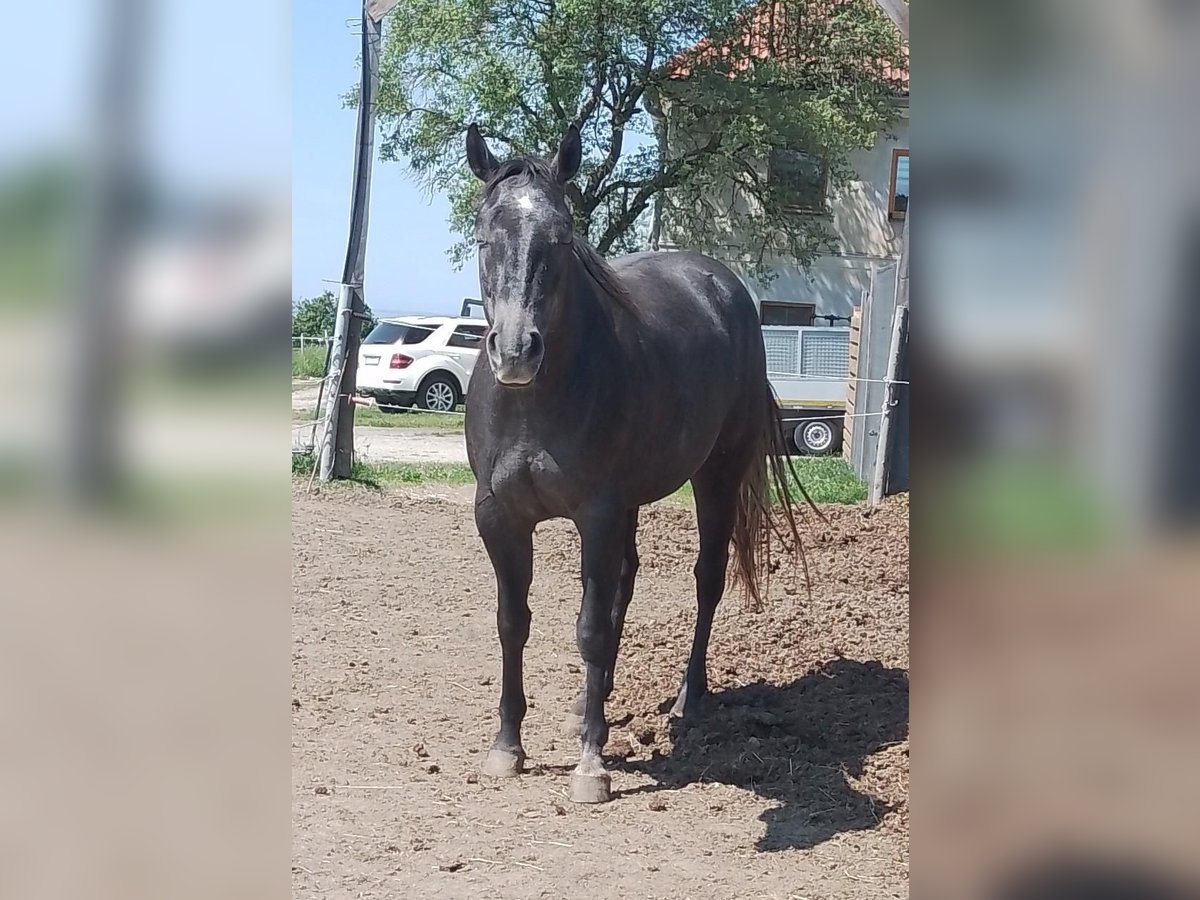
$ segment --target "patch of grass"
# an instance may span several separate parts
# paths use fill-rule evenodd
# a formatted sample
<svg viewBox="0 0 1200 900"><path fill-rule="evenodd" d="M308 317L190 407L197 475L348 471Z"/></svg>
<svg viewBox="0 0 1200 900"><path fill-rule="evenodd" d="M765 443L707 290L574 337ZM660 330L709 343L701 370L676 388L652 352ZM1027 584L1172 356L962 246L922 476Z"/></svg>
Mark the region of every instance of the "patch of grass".
<svg viewBox="0 0 1200 900"><path fill-rule="evenodd" d="M365 481L369 479L380 487L403 485L437 484L444 485L470 485L475 483L474 475L468 465L460 463L378 463L374 464L356 463L351 475Z"/></svg>
<svg viewBox="0 0 1200 900"><path fill-rule="evenodd" d="M326 347L322 345L307 346L302 350L293 348L292 353L292 377L322 378L325 374L326 356Z"/></svg>
<svg viewBox="0 0 1200 900"><path fill-rule="evenodd" d="M848 464L841 457L793 457L788 479L792 494L798 503L803 504L803 495L797 487L797 479L815 503L841 504L850 505L861 503L866 499L867 491L866 485L855 474ZM677 491L670 499L690 503L694 500L690 481ZM777 493L772 485L772 500L778 503Z"/></svg>
<svg viewBox="0 0 1200 900"><path fill-rule="evenodd" d="M796 477L815 503L822 503L852 505L864 502L867 496L867 485L860 480L847 462L842 457L794 457L791 462L796 476L789 472L788 479L793 495L800 498L802 493L796 488Z"/></svg>
<svg viewBox="0 0 1200 900"><path fill-rule="evenodd" d="M1078 471L1062 461L1031 459L985 461L947 477L935 500L940 541L944 548L960 553L1050 556L1060 553L1094 552L1107 545L1116 532L1114 511L1108 507L1096 485L1090 484Z"/></svg>
<svg viewBox="0 0 1200 900"><path fill-rule="evenodd" d="M315 464L315 456L312 451L294 452L292 454L292 472L293 476L307 476L311 473Z"/></svg>
<svg viewBox="0 0 1200 900"><path fill-rule="evenodd" d="M47 301L66 296L70 289L73 260L67 244L62 235L49 235L41 236L24 234L21 230L3 228L0 222L0 307L6 308Z"/></svg>
<svg viewBox="0 0 1200 900"><path fill-rule="evenodd" d="M467 465L458 463L369 463L356 461L352 468L351 481L381 488L390 486L432 484L467 485L474 483L473 473ZM854 504L862 502L866 496L866 487L842 459L802 457L793 459L793 465L800 480L815 503ZM312 471L313 459L311 454L293 454L293 473L307 475ZM690 503L693 497L690 482L676 492L669 500Z"/></svg>
<svg viewBox="0 0 1200 900"><path fill-rule="evenodd" d="M462 414L438 413L420 411L398 412L388 412L373 406L357 406L355 410L355 425L375 427L432 429L461 432L464 427L464 418ZM314 409L295 409L293 413L293 422L310 422L314 417ZM459 406L460 413L464 408Z"/></svg>
<svg viewBox="0 0 1200 900"><path fill-rule="evenodd" d="M109 493L90 502L80 501L65 507L85 521L97 524L120 523L150 528L164 528L269 523L276 524L287 520L289 495L286 481L219 475L158 474L126 470L119 473ZM0 501L15 506L31 503L36 510L46 511L48 495L65 502L60 483L61 473L48 468L36 459L0 456Z"/></svg>
<svg viewBox="0 0 1200 900"><path fill-rule="evenodd" d="M443 428L456 431L463 431L464 416L450 413L434 413L421 411L391 412L382 410L375 406L358 406L355 411L355 423L359 425L378 427L417 428ZM461 412L463 407L456 408Z"/></svg>
<svg viewBox="0 0 1200 900"><path fill-rule="evenodd" d="M352 465L349 481L377 488L393 486L430 484L451 485L468 485L474 483L474 475L467 464L455 463L372 463L356 460ZM315 457L311 452L292 454L292 471L294 475L307 477L312 473Z"/></svg>

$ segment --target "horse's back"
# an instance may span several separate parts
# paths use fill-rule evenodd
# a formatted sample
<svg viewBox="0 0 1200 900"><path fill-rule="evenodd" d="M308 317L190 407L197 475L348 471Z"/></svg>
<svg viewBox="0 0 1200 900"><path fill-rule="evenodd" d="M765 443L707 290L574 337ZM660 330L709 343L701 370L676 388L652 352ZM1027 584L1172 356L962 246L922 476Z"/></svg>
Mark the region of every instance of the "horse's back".
<svg viewBox="0 0 1200 900"><path fill-rule="evenodd" d="M613 260L612 265L630 291L638 309L656 311L664 308L678 317L689 303L730 315L754 318L756 314L753 300L742 281L724 264L703 254L692 251L655 252L651 251L624 256Z"/></svg>
<svg viewBox="0 0 1200 900"><path fill-rule="evenodd" d="M633 253L613 261L613 267L626 287L637 313L639 337L674 351L667 355L680 357L679 362L689 369L695 366L697 353L716 354L707 360L715 364L724 360L734 368L730 375L747 374L745 366L753 367L761 357L761 331L756 306L743 282L724 264L700 253L689 251Z"/></svg>
<svg viewBox="0 0 1200 900"><path fill-rule="evenodd" d="M644 428L660 432L660 441L710 447L730 441L741 443L759 430L758 416L767 387L765 354L757 309L745 285L727 266L700 253L685 251L637 253L614 260L612 265L628 291L635 315L623 338L630 360L636 359L640 385L629 405L644 415Z"/></svg>

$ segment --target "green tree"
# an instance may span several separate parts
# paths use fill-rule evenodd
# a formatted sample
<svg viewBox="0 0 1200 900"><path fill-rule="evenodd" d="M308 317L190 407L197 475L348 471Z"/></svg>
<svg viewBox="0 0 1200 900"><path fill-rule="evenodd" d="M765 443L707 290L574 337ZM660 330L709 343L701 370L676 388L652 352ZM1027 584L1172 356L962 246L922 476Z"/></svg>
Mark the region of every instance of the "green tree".
<svg viewBox="0 0 1200 900"><path fill-rule="evenodd" d="M656 243L663 212L668 210L674 241L697 249L739 252L763 274L763 254L770 249L807 262L830 238L823 216L796 216L761 170L773 147L803 148L824 158L834 187L848 176L847 153L870 145L893 118L898 85L881 62L904 63L900 37L872 0L782 0L749 6L742 0L402 0L386 21L378 98L384 159L404 161L427 189L450 197L452 228L463 237L449 252L458 266L471 254L470 235L478 186L464 164L464 134L469 123L477 120L497 155L552 154L570 122L581 128L585 164L567 192L579 230L603 253L628 251ZM731 187L754 202L734 203ZM749 42L738 39L750 29L761 37ZM761 59L763 39L774 51ZM729 247L730 234L738 234L739 248Z"/></svg>
<svg viewBox="0 0 1200 900"><path fill-rule="evenodd" d="M338 299L332 291L327 290L316 296L302 299L296 302L293 307L293 336L320 337L333 334L338 304ZM364 337L379 323L369 307L364 304L365 317L362 321L361 335Z"/></svg>

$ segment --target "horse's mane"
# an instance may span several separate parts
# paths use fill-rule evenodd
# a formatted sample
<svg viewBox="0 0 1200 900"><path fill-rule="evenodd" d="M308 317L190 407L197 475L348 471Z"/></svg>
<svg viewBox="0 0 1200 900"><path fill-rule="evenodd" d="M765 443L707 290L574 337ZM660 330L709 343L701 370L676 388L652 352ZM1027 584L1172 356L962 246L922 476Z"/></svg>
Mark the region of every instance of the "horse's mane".
<svg viewBox="0 0 1200 900"><path fill-rule="evenodd" d="M599 296L627 310L634 310L634 305L628 291L611 265L581 235L573 234L572 240L573 254ZM549 165L540 159L529 157L518 157L499 164L484 185L484 197L489 196L500 183L514 177L521 177L526 183L542 179L554 184L554 176Z"/></svg>
<svg viewBox="0 0 1200 900"><path fill-rule="evenodd" d="M630 294L609 262L599 255L583 237L573 235L573 250L575 258L580 262L584 273L600 296L629 311L636 310Z"/></svg>
<svg viewBox="0 0 1200 900"><path fill-rule="evenodd" d="M518 157L499 164L488 179L484 187L484 197L490 195L501 182L520 175L527 182L540 178L553 182L554 178L549 165L545 162L539 159L531 157Z"/></svg>

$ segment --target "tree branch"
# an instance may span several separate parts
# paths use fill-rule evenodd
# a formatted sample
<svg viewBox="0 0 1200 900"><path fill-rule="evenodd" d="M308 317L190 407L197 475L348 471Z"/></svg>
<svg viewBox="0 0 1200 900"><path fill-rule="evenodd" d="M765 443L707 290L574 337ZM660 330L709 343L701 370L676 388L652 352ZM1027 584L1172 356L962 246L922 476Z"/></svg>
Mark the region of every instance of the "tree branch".
<svg viewBox="0 0 1200 900"><path fill-rule="evenodd" d="M626 205L624 210L617 218L610 220L608 227L597 243L597 251L602 255L607 254L615 241L625 233L637 220L646 209L648 204L644 201L640 205L634 204L629 204L627 193L625 200Z"/></svg>
<svg viewBox="0 0 1200 900"><path fill-rule="evenodd" d="M657 193L675 185L688 168L701 158L716 153L723 141L723 132L718 131L713 133L703 146L691 150L677 157L661 172L650 180L643 182L621 216L610 223L597 246L599 252L604 253L624 230L628 228L647 207L650 199ZM629 189L633 185L628 182L616 182L615 186Z"/></svg>
<svg viewBox="0 0 1200 900"><path fill-rule="evenodd" d="M567 121L567 114L560 101L555 94L555 76L552 61L546 51L547 41L535 41L535 54L540 62L546 90L547 101L559 121ZM552 30L557 9L554 0L548 0L546 18L544 24L545 30Z"/></svg>
<svg viewBox="0 0 1200 900"><path fill-rule="evenodd" d="M582 197L592 197L587 210L589 216L598 206L604 195L597 195L598 190L605 179L614 172L621 156L626 125L636 112L638 104L645 90L646 78L650 72L657 51L652 43L647 48L645 58L638 73L642 78L636 81L632 76L628 78L624 87L619 87L610 68L608 75L608 82L613 94L611 125L612 135L608 152L599 166L590 174ZM599 72L595 86L593 96L598 102L602 94L603 72Z"/></svg>
<svg viewBox="0 0 1200 900"><path fill-rule="evenodd" d="M608 153L603 161L589 176L584 193L593 196L602 182L612 174L620 157L623 148L624 128L624 120L614 113L611 122L612 136Z"/></svg>
<svg viewBox="0 0 1200 900"><path fill-rule="evenodd" d="M652 178L635 181L625 180L611 182L599 191L595 199L597 204L616 190L638 188L638 194L652 195L656 192L676 185L678 179L687 167L702 157L714 154L719 148L724 139L722 133L718 132L713 134L703 146L688 151L672 159L662 171Z"/></svg>
<svg viewBox="0 0 1200 900"><path fill-rule="evenodd" d="M582 129L583 125L591 116L599 105L602 95L606 72L606 66L603 60L599 55L595 61L596 69L596 75L591 94L580 110L575 120L576 127Z"/></svg>
<svg viewBox="0 0 1200 900"><path fill-rule="evenodd" d="M589 217L594 210L594 206L590 209L579 186L572 182L568 182L564 187L564 191L572 205L572 208L578 213Z"/></svg>

